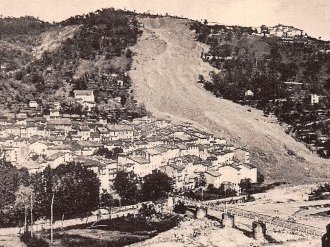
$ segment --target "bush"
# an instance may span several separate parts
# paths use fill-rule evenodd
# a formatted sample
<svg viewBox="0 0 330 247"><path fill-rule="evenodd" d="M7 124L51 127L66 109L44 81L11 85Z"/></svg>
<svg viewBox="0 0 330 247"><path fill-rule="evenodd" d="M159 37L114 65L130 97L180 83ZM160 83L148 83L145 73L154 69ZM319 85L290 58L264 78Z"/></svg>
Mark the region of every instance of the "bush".
<svg viewBox="0 0 330 247"><path fill-rule="evenodd" d="M49 247L49 244L44 240L39 238L34 235L31 237L30 233L27 232L20 236L21 243L22 242L28 247Z"/></svg>
<svg viewBox="0 0 330 247"><path fill-rule="evenodd" d="M183 202L179 201L174 207L173 211L176 213L181 214L185 214L186 210L186 207Z"/></svg>

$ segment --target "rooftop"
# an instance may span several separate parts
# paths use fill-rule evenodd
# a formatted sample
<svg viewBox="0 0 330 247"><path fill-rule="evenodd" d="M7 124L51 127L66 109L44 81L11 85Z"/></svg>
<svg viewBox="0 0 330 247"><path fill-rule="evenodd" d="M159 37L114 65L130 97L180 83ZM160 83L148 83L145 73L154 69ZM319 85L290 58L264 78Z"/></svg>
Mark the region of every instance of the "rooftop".
<svg viewBox="0 0 330 247"><path fill-rule="evenodd" d="M76 96L92 96L94 95L93 90L74 90L75 97Z"/></svg>
<svg viewBox="0 0 330 247"><path fill-rule="evenodd" d="M131 155L129 156L128 157L128 158L136 162L136 163L143 164L147 164L151 162L142 156L135 156Z"/></svg>
<svg viewBox="0 0 330 247"><path fill-rule="evenodd" d="M109 124L108 126L107 124L107 128L111 131L132 131L133 129L133 127L128 125L115 125L117 124L113 125Z"/></svg>
<svg viewBox="0 0 330 247"><path fill-rule="evenodd" d="M211 170L206 170L208 171L204 172L214 177L220 177L221 175L221 174L215 171Z"/></svg>

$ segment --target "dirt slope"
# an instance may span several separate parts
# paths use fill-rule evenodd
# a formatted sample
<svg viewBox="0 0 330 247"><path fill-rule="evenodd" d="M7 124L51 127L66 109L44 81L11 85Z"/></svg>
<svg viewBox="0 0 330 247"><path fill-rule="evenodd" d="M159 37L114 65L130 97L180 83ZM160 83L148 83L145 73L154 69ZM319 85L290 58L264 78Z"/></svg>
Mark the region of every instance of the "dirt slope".
<svg viewBox="0 0 330 247"><path fill-rule="evenodd" d="M196 83L199 73L207 77L210 71L214 69L199 58L202 50L208 48L194 40L194 33L186 26L189 21L169 18L160 18L156 19L146 18L139 21L144 24L143 35L133 49L136 54L130 75L133 80L134 93L137 100L144 103L149 110L159 117L169 117L173 120L193 122L196 126L220 136L226 137L228 141L238 146L245 147L251 151L253 163L257 165L268 178L299 183L314 180L325 180L330 178L329 160L324 160L311 153L303 144L296 141L284 132L283 128L272 119L263 117L261 112L254 109L247 111L249 108L235 104L229 101L217 98Z"/></svg>
<svg viewBox="0 0 330 247"><path fill-rule="evenodd" d="M60 28L56 27L48 31L44 32L41 36L41 45L35 48L34 56L38 59L40 59L43 53L47 51L49 52L53 51L59 47L66 40L73 37L75 33L79 30L79 26L65 26L67 27Z"/></svg>

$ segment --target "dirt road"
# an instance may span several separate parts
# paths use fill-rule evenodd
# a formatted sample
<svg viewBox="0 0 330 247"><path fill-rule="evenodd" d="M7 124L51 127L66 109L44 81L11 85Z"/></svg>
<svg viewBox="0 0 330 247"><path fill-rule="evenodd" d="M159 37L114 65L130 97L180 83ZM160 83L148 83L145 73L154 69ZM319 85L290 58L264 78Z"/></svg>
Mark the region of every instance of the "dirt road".
<svg viewBox="0 0 330 247"><path fill-rule="evenodd" d="M174 120L192 122L198 127L225 138L230 142L241 147L245 147L250 150L253 162L268 178L299 183L307 181L325 180L330 177L329 160L324 160L311 153L303 144L296 141L284 132L283 128L272 119L264 117L260 111L236 104L229 101L217 98L196 82L200 73L207 78L210 71L215 69L200 59L201 50L208 48L194 40L194 32L189 29L185 20L166 18L151 19L151 17L139 20L144 26L143 34L134 48L135 55L130 75L133 81L133 91L138 102L142 102L146 105L147 109L159 117L168 117Z"/></svg>

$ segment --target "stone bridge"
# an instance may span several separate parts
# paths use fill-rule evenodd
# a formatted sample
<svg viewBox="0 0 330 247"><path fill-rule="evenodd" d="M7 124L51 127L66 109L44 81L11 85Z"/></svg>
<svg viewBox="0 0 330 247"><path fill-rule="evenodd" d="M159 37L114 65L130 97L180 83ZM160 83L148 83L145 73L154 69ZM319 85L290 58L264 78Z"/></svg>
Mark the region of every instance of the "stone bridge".
<svg viewBox="0 0 330 247"><path fill-rule="evenodd" d="M269 231L278 232L286 232L293 235L297 235L305 237L320 237L324 234L323 229L295 222L292 222L281 218L255 212L235 207L227 203L230 202L239 202L238 197L237 200L232 200L226 199L227 205L224 205L223 201L218 202L216 201L197 201L185 198L175 198L182 201L187 205L198 207L206 208L209 215L219 217L219 214L227 211L229 214L233 215L237 218L242 218L247 219L253 221L259 220L266 224Z"/></svg>

